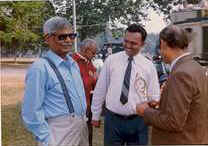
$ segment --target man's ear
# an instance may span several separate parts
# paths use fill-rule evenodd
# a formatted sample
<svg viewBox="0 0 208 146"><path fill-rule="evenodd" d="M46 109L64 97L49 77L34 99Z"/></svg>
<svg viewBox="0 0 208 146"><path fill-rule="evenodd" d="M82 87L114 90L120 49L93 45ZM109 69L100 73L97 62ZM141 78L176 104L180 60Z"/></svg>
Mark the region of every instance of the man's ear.
<svg viewBox="0 0 208 146"><path fill-rule="evenodd" d="M44 43L48 44L48 39L47 41L45 38Z"/></svg>
<svg viewBox="0 0 208 146"><path fill-rule="evenodd" d="M49 35L47 34L45 35L44 36L44 41L47 45L49 41Z"/></svg>
<svg viewBox="0 0 208 146"><path fill-rule="evenodd" d="M161 38L160 43L160 45L164 45L163 46L168 44L163 40Z"/></svg>
<svg viewBox="0 0 208 146"><path fill-rule="evenodd" d="M147 44L146 43L144 40L142 43L142 47L143 47Z"/></svg>
<svg viewBox="0 0 208 146"><path fill-rule="evenodd" d="M82 51L86 54L88 54L89 50L88 47L87 49L85 45L82 49L84 49Z"/></svg>

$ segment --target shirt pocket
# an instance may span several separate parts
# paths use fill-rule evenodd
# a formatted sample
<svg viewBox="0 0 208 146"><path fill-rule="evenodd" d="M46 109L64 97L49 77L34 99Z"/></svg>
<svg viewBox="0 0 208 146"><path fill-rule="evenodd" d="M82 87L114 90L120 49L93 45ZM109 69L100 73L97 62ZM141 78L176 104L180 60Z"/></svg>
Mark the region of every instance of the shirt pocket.
<svg viewBox="0 0 208 146"><path fill-rule="evenodd" d="M57 94L63 94L63 89L61 84L59 80L57 79L55 79L52 81L51 82L49 85L48 91L51 92L55 92ZM71 81L68 79L64 79L64 84L65 82L66 87L69 86L69 85Z"/></svg>

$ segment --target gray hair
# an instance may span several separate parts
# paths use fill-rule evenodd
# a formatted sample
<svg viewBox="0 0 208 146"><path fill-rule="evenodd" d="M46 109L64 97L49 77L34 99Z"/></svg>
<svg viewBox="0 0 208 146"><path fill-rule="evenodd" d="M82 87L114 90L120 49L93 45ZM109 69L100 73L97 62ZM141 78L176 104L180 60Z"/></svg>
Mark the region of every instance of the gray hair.
<svg viewBox="0 0 208 146"><path fill-rule="evenodd" d="M187 48L189 43L188 38L186 31L178 26L174 25L170 25L166 27L160 32L160 35L159 33L160 39L161 39L166 42L169 47L174 48L179 48L183 50Z"/></svg>
<svg viewBox="0 0 208 146"><path fill-rule="evenodd" d="M46 34L50 35L54 33L58 30L65 28L72 28L72 26L68 21L67 19L62 17L56 16L54 17L53 17L49 19L44 23L43 28L43 32L46 36Z"/></svg>
<svg viewBox="0 0 208 146"><path fill-rule="evenodd" d="M97 44L95 40L91 39L85 39L80 45L80 51L84 51L84 50L89 48L92 44L95 44L97 47Z"/></svg>

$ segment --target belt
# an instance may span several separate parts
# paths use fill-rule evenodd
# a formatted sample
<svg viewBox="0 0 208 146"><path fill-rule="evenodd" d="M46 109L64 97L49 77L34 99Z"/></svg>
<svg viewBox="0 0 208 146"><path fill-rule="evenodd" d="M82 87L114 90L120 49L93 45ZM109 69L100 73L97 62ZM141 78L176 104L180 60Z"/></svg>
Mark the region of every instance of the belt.
<svg viewBox="0 0 208 146"><path fill-rule="evenodd" d="M121 119L126 120L130 120L134 119L138 117L139 116L135 114L133 115L121 115L111 111L110 110L106 108L106 111L112 115Z"/></svg>
<svg viewBox="0 0 208 146"><path fill-rule="evenodd" d="M46 121L50 122L51 121L67 120L65 119L69 118L74 118L81 119L85 121L88 121L88 117L87 119L86 115L75 115L73 112L72 114L68 114L54 117L46 118Z"/></svg>

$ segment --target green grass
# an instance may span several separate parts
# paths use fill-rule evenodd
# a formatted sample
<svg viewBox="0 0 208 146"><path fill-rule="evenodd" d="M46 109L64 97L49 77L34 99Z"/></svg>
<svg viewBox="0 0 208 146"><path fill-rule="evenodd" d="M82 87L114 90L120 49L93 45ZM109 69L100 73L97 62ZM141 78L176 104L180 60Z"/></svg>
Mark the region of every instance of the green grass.
<svg viewBox="0 0 208 146"><path fill-rule="evenodd" d="M37 144L34 139L31 133L28 132L24 127L22 123L21 117L20 113L21 105L19 102L17 105L2 105L2 146L36 146ZM102 123L100 128L94 128L93 142L93 146L102 146L103 144L103 125Z"/></svg>
<svg viewBox="0 0 208 146"><path fill-rule="evenodd" d="M36 142L33 139L32 135L28 132L26 130L22 124L20 113L21 104L19 103L16 105L3 105L1 106L2 114L2 146L36 146Z"/></svg>
<svg viewBox="0 0 208 146"><path fill-rule="evenodd" d="M21 103L19 103L15 105L3 105L1 106L2 114L2 146L36 146L37 144L32 135L32 134L25 129L22 122L20 112L21 107ZM103 146L103 137L104 132L103 129L103 120L102 120L100 128L94 128L93 131L93 146ZM150 134L149 134L151 137L151 129L149 130Z"/></svg>

